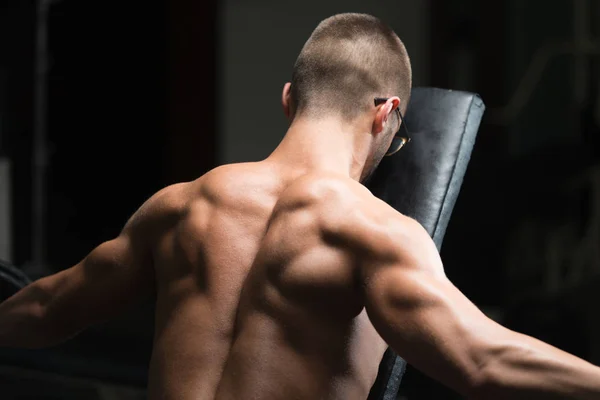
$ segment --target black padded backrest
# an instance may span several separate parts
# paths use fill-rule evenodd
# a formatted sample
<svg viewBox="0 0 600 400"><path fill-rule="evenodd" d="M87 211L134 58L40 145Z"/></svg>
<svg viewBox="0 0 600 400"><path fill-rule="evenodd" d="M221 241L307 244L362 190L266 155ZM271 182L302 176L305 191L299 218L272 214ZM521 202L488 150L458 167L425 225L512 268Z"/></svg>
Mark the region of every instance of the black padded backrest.
<svg viewBox="0 0 600 400"><path fill-rule="evenodd" d="M19 269L15 267L11 264L0 259L0 303L14 294L19 290L30 283L31 283L30 279Z"/></svg>
<svg viewBox="0 0 600 400"><path fill-rule="evenodd" d="M400 212L419 221L429 233L440 251L446 229L462 183L485 107L483 102L478 95L471 93L433 88L414 88L405 118L406 126L411 134L413 140L398 153L383 160L371 180L367 185L372 192ZM378 376L369 396L369 400L395 400L407 364L388 348L380 365Z"/></svg>

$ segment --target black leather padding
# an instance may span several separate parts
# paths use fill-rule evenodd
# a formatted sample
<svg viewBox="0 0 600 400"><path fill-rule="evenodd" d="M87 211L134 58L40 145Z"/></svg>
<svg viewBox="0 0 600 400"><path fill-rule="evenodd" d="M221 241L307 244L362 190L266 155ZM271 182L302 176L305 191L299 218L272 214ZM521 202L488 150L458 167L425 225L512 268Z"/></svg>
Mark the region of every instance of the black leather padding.
<svg viewBox="0 0 600 400"><path fill-rule="evenodd" d="M15 294L17 291L31 283L30 279L19 269L11 264L3 260L0 260L0 303Z"/></svg>
<svg viewBox="0 0 600 400"><path fill-rule="evenodd" d="M434 88L414 88L405 118L406 126L411 134L413 140L396 154L383 160L367 186L378 197L386 202L398 211L417 220L428 231L439 250L467 168L485 107L483 101L477 94ZM407 364L389 348L380 365L378 377L370 392L368 400L395 400Z"/></svg>

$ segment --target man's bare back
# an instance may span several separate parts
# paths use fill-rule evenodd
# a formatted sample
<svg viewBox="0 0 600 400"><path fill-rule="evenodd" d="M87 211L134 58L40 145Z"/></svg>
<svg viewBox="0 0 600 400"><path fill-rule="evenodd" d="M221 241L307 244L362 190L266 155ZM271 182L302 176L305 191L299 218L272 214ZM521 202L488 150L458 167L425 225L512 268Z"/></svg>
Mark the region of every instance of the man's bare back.
<svg viewBox="0 0 600 400"><path fill-rule="evenodd" d="M222 166L191 182L173 185L155 194L134 214L117 237L100 245L75 266L32 283L0 305L0 346L37 348L61 343L89 326L113 317L142 299L156 298L156 330L149 377L150 399L269 399L365 399L376 376L379 363L387 344L412 365L466 397L476 399L600 399L600 368L530 337L513 332L490 320L447 279L434 242L417 222L396 212L361 185L385 156L397 152L407 140L397 133L403 121L398 107L410 96L410 60L398 36L374 17L358 14L342 14L321 22L303 49L295 68L294 81L283 86L282 105L291 125L277 149L263 162Z"/></svg>
<svg viewBox="0 0 600 400"><path fill-rule="evenodd" d="M150 378L150 398L261 399L365 399L376 377L378 365L386 347L366 316L355 255L346 250L347 246L327 239L327 227L348 201L353 202L352 185L357 183L341 176L309 174L278 174L275 165L263 162L225 166L214 170L195 182L174 186L159 196L167 203L155 209L160 210L171 207L171 201L182 207L180 220L158 238L154 260L157 290L157 326Z"/></svg>
<svg viewBox="0 0 600 400"><path fill-rule="evenodd" d="M267 162L223 166L192 182L171 186L155 194L132 217L118 237L100 245L76 266L34 282L0 305L0 346L40 348L64 341L88 326L120 314L125 308L154 294L156 298L156 331L149 378L149 399L364 399L376 377L378 364L387 344L416 367L470 399L597 399L600 392L600 368L534 339L506 329L486 317L447 280L434 244L419 223L396 212L351 178L327 171L310 171L286 167L284 163Z"/></svg>

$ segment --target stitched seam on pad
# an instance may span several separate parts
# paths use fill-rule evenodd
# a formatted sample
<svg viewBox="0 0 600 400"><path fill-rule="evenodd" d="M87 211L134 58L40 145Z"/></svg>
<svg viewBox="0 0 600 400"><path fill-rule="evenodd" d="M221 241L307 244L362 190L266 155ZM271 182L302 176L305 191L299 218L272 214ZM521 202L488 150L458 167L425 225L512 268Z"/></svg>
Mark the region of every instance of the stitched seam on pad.
<svg viewBox="0 0 600 400"><path fill-rule="evenodd" d="M455 181L455 174L456 167L464 146L463 140L466 132L473 107L473 103L476 97L473 93L472 98L469 107L469 111L466 119L464 125L457 156L454 163L451 174L451 178L446 188L442 202L442 208L441 206L437 217L432 238L434 242L439 230L439 223L442 214L445 208L446 199L451 186ZM441 248L441 242L440 244L440 250Z"/></svg>

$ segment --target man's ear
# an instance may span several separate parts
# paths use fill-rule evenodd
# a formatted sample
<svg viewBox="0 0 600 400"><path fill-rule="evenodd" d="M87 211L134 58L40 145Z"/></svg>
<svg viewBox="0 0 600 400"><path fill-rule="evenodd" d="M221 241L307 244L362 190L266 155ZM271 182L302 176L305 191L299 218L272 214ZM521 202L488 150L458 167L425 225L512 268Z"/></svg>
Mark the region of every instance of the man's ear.
<svg viewBox="0 0 600 400"><path fill-rule="evenodd" d="M290 117L290 99L291 83L287 82L284 86L282 94L282 104L285 116L289 119Z"/></svg>
<svg viewBox="0 0 600 400"><path fill-rule="evenodd" d="M377 134L381 133L388 125L390 123L395 124L399 124L393 116L393 112L400 105L400 101L399 97L395 96L389 98L386 102L377 106L377 109L373 123L373 132Z"/></svg>

